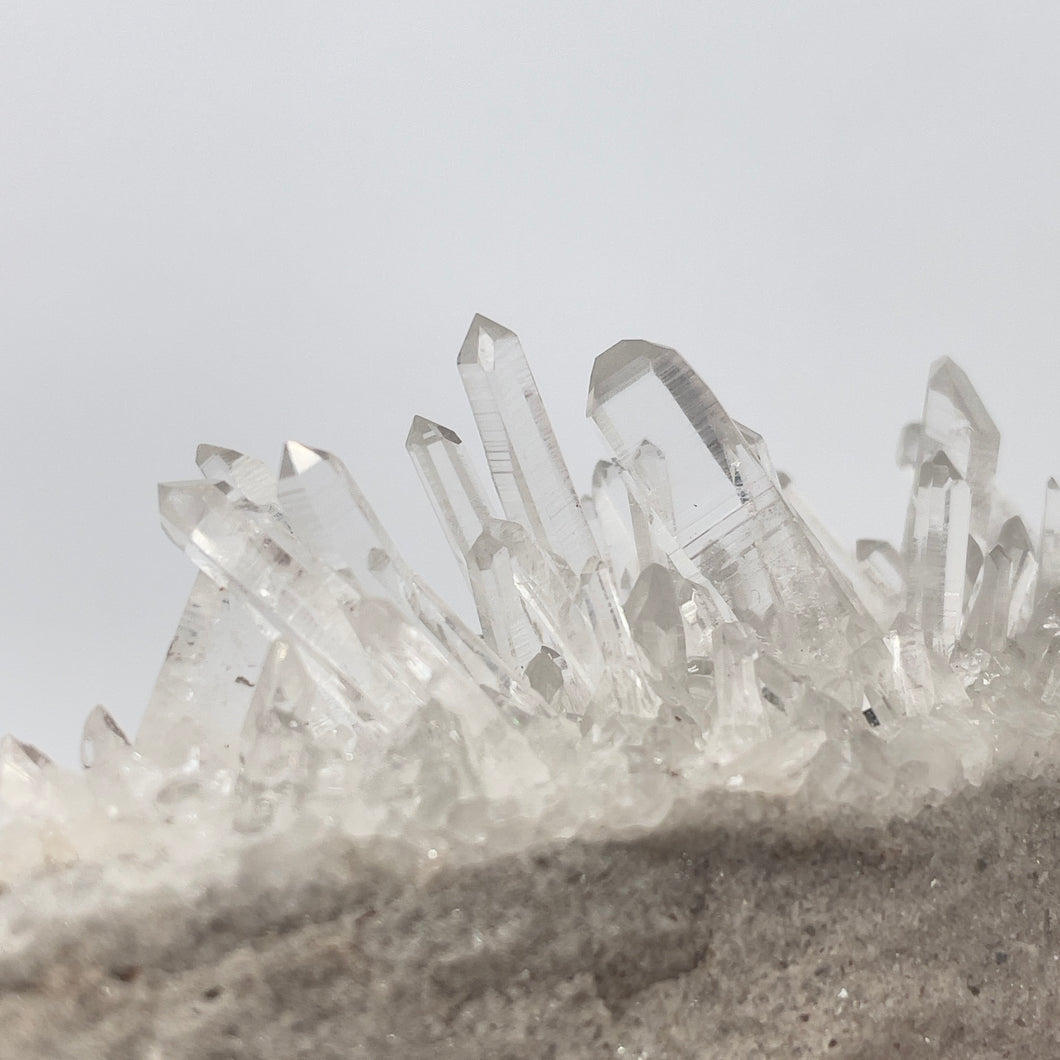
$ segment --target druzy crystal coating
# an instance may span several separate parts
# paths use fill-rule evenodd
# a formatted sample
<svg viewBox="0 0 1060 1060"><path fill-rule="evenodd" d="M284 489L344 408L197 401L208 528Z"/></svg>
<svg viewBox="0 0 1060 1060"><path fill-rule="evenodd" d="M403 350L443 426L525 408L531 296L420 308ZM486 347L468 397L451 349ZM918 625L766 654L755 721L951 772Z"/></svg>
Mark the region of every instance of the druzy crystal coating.
<svg viewBox="0 0 1060 1060"><path fill-rule="evenodd" d="M618 827L660 821L677 799L734 789L902 811L1005 765L1032 772L1060 746L1060 491L1050 478L1034 536L994 487L1000 434L966 375L947 357L931 366L922 420L901 431L897 463L913 475L903 541L838 542L772 458L762 435L733 419L688 361L673 349L638 340L621 341L596 358L586 408L614 454L594 467L579 495L521 345L509 329L477 315L459 352L458 367L485 454L486 478L458 432L422 415L413 419L405 445L472 593L478 620L474 629L409 566L346 465L328 451L288 441L276 475L260 460L216 445L199 446L200 479L160 486L162 526L199 570L135 741L99 706L85 721L81 774L58 768L41 752L8 735L0 744L0 883L41 870L106 857L191 857L274 830L315 822L360 835L387 835L439 849L490 844L510 847L572 833L592 823Z"/></svg>

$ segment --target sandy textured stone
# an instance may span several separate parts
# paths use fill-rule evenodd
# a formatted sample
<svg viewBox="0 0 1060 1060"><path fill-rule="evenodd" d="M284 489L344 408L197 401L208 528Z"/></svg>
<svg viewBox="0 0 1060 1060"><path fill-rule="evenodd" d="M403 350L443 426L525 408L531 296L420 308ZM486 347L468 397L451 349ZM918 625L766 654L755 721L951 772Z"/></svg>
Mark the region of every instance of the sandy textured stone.
<svg viewBox="0 0 1060 1060"><path fill-rule="evenodd" d="M39 926L28 952L0 959L0 1056L15 1058L220 1058L637 1057L650 1058L840 1056L1052 1057L1060 1054L1056 1014L1060 956L1055 922L1060 909L1060 788L1053 777L968 789L908 820L881 824L853 815L818 821L801 805L733 795L686 807L654 834L569 842L463 867L428 862L399 847L361 846L344 839L274 840L245 853L236 882L181 899L159 892L96 919L56 918ZM4 916L18 916L14 894L4 897Z"/></svg>

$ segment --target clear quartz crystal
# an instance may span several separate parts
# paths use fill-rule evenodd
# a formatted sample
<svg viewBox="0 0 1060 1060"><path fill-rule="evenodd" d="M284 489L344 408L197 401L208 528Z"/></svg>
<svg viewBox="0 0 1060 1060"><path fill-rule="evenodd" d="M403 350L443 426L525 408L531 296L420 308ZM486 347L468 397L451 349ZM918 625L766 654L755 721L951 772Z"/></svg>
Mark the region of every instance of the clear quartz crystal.
<svg viewBox="0 0 1060 1060"><path fill-rule="evenodd" d="M646 438L634 450L631 460L632 477L635 485L631 492L627 487L628 506L630 511L637 557L642 570L652 564L667 565L676 530L672 494L665 455L659 447Z"/></svg>
<svg viewBox="0 0 1060 1060"><path fill-rule="evenodd" d="M268 644L267 628L241 596L230 592L227 581L198 572L136 735L136 749L162 762L173 765L201 760L203 748L219 767L233 764L235 739L240 730Z"/></svg>
<svg viewBox="0 0 1060 1060"><path fill-rule="evenodd" d="M731 758L772 734L780 715L773 705L763 700L755 665L758 649L753 630L741 623L726 623L715 628L713 640L714 678L717 697L717 711L711 735L711 747L723 761Z"/></svg>
<svg viewBox="0 0 1060 1060"><path fill-rule="evenodd" d="M1060 588L1060 489L1055 478L1049 478L1046 488L1040 535L1040 565L1036 590L1036 600L1039 606L1043 604L1049 594Z"/></svg>
<svg viewBox="0 0 1060 1060"><path fill-rule="evenodd" d="M84 768L106 768L116 759L121 759L126 755L129 744L128 738L113 717L103 706L97 705L90 713L83 728L80 750L80 759Z"/></svg>
<svg viewBox="0 0 1060 1060"><path fill-rule="evenodd" d="M541 713L544 706L501 658L467 628L463 621L409 567L344 464L332 454L290 442L286 445L281 472L279 493L292 528L298 539L348 582L351 590L359 596L379 592L401 609L410 622L426 631L475 681L525 713Z"/></svg>
<svg viewBox="0 0 1060 1060"><path fill-rule="evenodd" d="M967 545L971 514L971 499L968 485L943 451L921 465L914 490L912 508L914 515L909 560L908 607L912 620L922 628L928 645L941 654L948 655L953 650L960 632L966 571Z"/></svg>
<svg viewBox="0 0 1060 1060"><path fill-rule="evenodd" d="M965 373L949 357L942 357L931 366L918 442L917 469L941 451L969 488L972 500L970 531L982 540L991 536L994 505L994 486L1000 439L999 431Z"/></svg>
<svg viewBox="0 0 1060 1060"><path fill-rule="evenodd" d="M466 576L466 556L489 520L496 517L495 510L470 461L459 436L448 428L416 415L406 438L406 446L448 541Z"/></svg>
<svg viewBox="0 0 1060 1060"><path fill-rule="evenodd" d="M598 527L601 552L615 574L616 583L621 593L628 595L637 574L638 564L638 553L630 507L630 501L621 469L615 461L598 461L592 477L592 501ZM642 558L639 565L644 566Z"/></svg>
<svg viewBox="0 0 1060 1060"><path fill-rule="evenodd" d="M271 646L243 726L240 743L240 769L236 793L238 804L236 817L237 827L245 831L255 831L272 824L282 823L296 814L309 792L312 781L314 746L311 737L313 717L317 712L315 686L309 673L290 644L282 639L276 639Z"/></svg>
<svg viewBox="0 0 1060 1060"><path fill-rule="evenodd" d="M1004 764L1035 773L1060 743L1060 488L1050 479L1038 543L995 489L998 432L964 373L946 358L932 366L923 418L902 431L897 463L914 471L902 548L867 538L848 551L774 465L762 435L730 419L707 386L675 351L638 341L620 343L596 359L588 408L615 453L592 473L591 495L579 501L520 344L512 331L476 316L458 361L498 497L476 476L461 438L436 422L416 417L405 441L449 544L466 568L482 631L472 630L408 564L344 464L326 451L288 442L278 478L262 461L220 446L200 445L196 458L206 481L164 484L159 493L164 530L200 569L133 746L104 707L93 708L83 726L80 772L61 769L40 752L8 735L0 743L0 890L42 872L116 857L126 871L167 872L169 861L208 859L267 830L308 828L310 819L363 837L381 833L453 858L468 844L514 847L591 827L654 825L678 799L696 800L718 787L827 801L865 801L902 812Z"/></svg>
<svg viewBox="0 0 1060 1060"><path fill-rule="evenodd" d="M0 820L11 813L17 813L22 807L30 807L41 800L43 789L47 782L46 773L52 766L51 759L32 745L18 740L9 734L0 739Z"/></svg>
<svg viewBox="0 0 1060 1060"><path fill-rule="evenodd" d="M203 443L197 447L196 462L205 479L223 482L246 497L252 504L276 510L278 506L277 485L276 475L264 461L232 449Z"/></svg>
<svg viewBox="0 0 1060 1060"><path fill-rule="evenodd" d="M457 364L485 447L491 473L507 518L529 528L545 546L563 558L572 570L579 571L598 552L519 339L511 331L481 316L476 316L460 351Z"/></svg>
<svg viewBox="0 0 1060 1060"><path fill-rule="evenodd" d="M687 669L687 658L684 626L678 605L674 581L669 571L661 565L654 564L645 568L639 576L625 604L625 612L633 637L640 648L655 680L679 680Z"/></svg>
<svg viewBox="0 0 1060 1060"><path fill-rule="evenodd" d="M740 619L763 631L775 613L851 615L852 592L836 569L822 559L802 521L789 508L770 473L759 464L745 438L704 383L676 351L638 340L618 343L595 360L587 408L622 465L628 468L638 502L655 513L660 533L670 514L652 506L651 484L638 475L633 456L642 439L649 437L667 456L674 532L667 548L669 560L685 578L701 576L714 585ZM813 640L820 631L814 620L801 625L799 637Z"/></svg>

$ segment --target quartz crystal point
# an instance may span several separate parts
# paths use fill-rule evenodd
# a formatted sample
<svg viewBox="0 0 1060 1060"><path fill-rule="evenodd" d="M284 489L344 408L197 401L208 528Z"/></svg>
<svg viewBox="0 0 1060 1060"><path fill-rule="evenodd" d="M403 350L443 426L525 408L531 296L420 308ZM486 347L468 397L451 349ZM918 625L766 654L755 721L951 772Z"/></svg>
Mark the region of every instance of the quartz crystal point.
<svg viewBox="0 0 1060 1060"><path fill-rule="evenodd" d="M166 534L210 577L230 586L277 633L300 646L337 680L341 692L335 705L339 718L378 734L384 733L405 722L415 708L416 700L402 684L391 684L364 649L352 625L359 599L347 582L305 549L276 518L242 499L232 501L223 491L208 483L174 483L160 486L160 509Z"/></svg>
<svg viewBox="0 0 1060 1060"><path fill-rule="evenodd" d="M661 565L652 564L641 572L625 604L625 613L634 638L648 663L653 678L657 681L680 679L688 665L684 627L677 601L674 580L669 571Z"/></svg>
<svg viewBox="0 0 1060 1060"><path fill-rule="evenodd" d="M930 371L922 421L919 433L916 465L918 469L941 452L969 487L971 499L970 531L984 542L991 537L994 502L994 485L1000 438L999 431L965 373L947 356L933 362Z"/></svg>
<svg viewBox="0 0 1060 1060"><path fill-rule="evenodd" d="M544 705L519 679L516 673L448 608L437 594L411 570L346 467L335 455L290 441L285 447L278 492L298 541L308 546L348 583L348 589L359 598L379 591L402 610L411 623L421 625L478 684L525 713L543 713Z"/></svg>
<svg viewBox="0 0 1060 1060"><path fill-rule="evenodd" d="M223 482L246 497L252 504L277 510L278 504L276 475L265 462L232 449L203 443L197 447L196 462L205 479Z"/></svg>
<svg viewBox="0 0 1060 1060"><path fill-rule="evenodd" d="M29 807L41 801L42 789L47 782L43 772L53 765L51 759L32 745L21 741L10 735L6 735L0 739L0 823L10 814L15 813L22 807Z"/></svg>
<svg viewBox="0 0 1060 1060"><path fill-rule="evenodd" d="M615 574L616 582L620 592L628 595L638 571L638 553L630 507L630 501L621 469L615 461L599 461L594 470L592 480L592 498L602 552Z"/></svg>
<svg viewBox="0 0 1060 1060"><path fill-rule="evenodd" d="M944 452L940 451L921 465L914 490L912 506L913 516L910 552L907 608L912 619L923 631L928 645L941 654L948 656L952 652L960 632L965 586L967 550L971 512L971 499L968 485Z"/></svg>
<svg viewBox="0 0 1060 1060"><path fill-rule="evenodd" d="M758 649L754 631L742 623L725 623L715 628L713 640L714 677L717 699L716 715L711 733L711 748L722 761L729 759L773 734L782 716L773 705L763 700L755 665Z"/></svg>
<svg viewBox="0 0 1060 1060"><path fill-rule="evenodd" d="M515 667L525 667L541 646L543 634L531 621L517 583L516 564L511 551L526 533L520 525L491 519L468 553L467 562L473 594L484 636L491 648Z"/></svg>
<svg viewBox="0 0 1060 1060"><path fill-rule="evenodd" d="M817 624L809 615L850 616L852 592L835 568L823 562L802 521L789 509L772 477L757 460L744 437L705 384L676 351L637 340L621 342L596 359L590 384L588 414L594 419L622 465L630 470L638 501L655 512L660 527L668 514L653 508L648 483L638 476L632 456L643 438L648 437L665 452L672 495L674 532L668 550L670 562L686 577L702 577L714 584L739 618L764 631L768 616L780 612L806 616L802 631L809 638Z"/></svg>
<svg viewBox="0 0 1060 1060"><path fill-rule="evenodd" d="M448 428L417 415L413 421L406 440L406 446L447 539L467 577L466 557L488 521L496 516L494 510L457 434Z"/></svg>
<svg viewBox="0 0 1060 1060"><path fill-rule="evenodd" d="M284 447L278 492L285 513L298 539L329 567L344 576L358 596L383 595L411 615L402 583L403 564L389 535L345 466L332 454L290 441Z"/></svg>
<svg viewBox="0 0 1060 1060"><path fill-rule="evenodd" d="M1036 605L1040 608L1044 605L1048 596L1060 587L1060 489L1055 478L1050 478L1047 483L1040 535L1040 562L1036 592Z"/></svg>
<svg viewBox="0 0 1060 1060"><path fill-rule="evenodd" d="M579 572L598 551L519 340L511 331L481 316L475 317L460 351L457 362L487 456L491 474L507 518L526 527L551 551L562 557L572 570Z"/></svg>
<svg viewBox="0 0 1060 1060"><path fill-rule="evenodd" d="M882 628L889 628L904 601L905 589L904 563L898 550L889 542L875 539L859 539L855 545L855 559L861 576L870 587L870 591L878 609L872 612Z"/></svg>
<svg viewBox="0 0 1060 1060"><path fill-rule="evenodd" d="M80 751L81 762L84 768L106 768L125 755L129 742L121 728L107 710L101 706L96 706L90 713L83 728Z"/></svg>
<svg viewBox="0 0 1060 1060"><path fill-rule="evenodd" d="M668 565L670 548L676 533L672 493L665 455L659 447L646 438L634 450L631 460L632 477L636 485L627 493L637 555L641 570L652 564ZM642 494L647 500L646 505L640 498Z"/></svg>
<svg viewBox="0 0 1060 1060"><path fill-rule="evenodd" d="M974 603L970 611L964 641L968 647L976 646L995 653L1001 651L1010 639L1023 630L1030 618L1037 564L1026 528L1018 517L1012 517L1003 525L998 542L983 560Z"/></svg>
<svg viewBox="0 0 1060 1060"><path fill-rule="evenodd" d="M240 743L240 768L236 791L237 804L236 825L242 831L253 831L288 820L301 808L310 789L314 764L313 721L318 712L315 684L294 648L281 638L272 642L243 726Z"/></svg>

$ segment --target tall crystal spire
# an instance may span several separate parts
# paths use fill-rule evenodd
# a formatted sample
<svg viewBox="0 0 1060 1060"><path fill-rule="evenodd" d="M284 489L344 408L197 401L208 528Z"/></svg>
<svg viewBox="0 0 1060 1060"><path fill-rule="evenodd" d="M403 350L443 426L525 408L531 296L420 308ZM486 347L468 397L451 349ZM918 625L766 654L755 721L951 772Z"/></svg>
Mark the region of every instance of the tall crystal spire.
<svg viewBox="0 0 1060 1060"><path fill-rule="evenodd" d="M944 453L940 451L921 465L913 493L908 592L908 608L911 618L923 630L927 644L940 654L949 655L956 643L961 628L966 576L966 563L971 512L971 498L968 484Z"/></svg>
<svg viewBox="0 0 1060 1060"><path fill-rule="evenodd" d="M517 336L500 325L477 314L458 355L458 366L485 448L491 474L507 518L528 528L552 551L563 558L573 571L580 572L598 552L539 392Z"/></svg>
<svg viewBox="0 0 1060 1060"><path fill-rule="evenodd" d="M460 437L449 428L417 415L413 420L406 441L406 446L451 548L458 559L463 572L467 577L466 558L468 553L490 519L496 517L493 507L469 459Z"/></svg>
<svg viewBox="0 0 1060 1060"><path fill-rule="evenodd" d="M1060 587L1060 488L1055 478L1050 478L1047 482L1040 535L1040 566L1036 591L1036 604L1041 607L1049 594Z"/></svg>
<svg viewBox="0 0 1060 1060"><path fill-rule="evenodd" d="M994 498L994 485L1000 438L998 429L964 371L948 357L942 357L931 365L921 427L918 437L918 468L941 451L968 485L971 497L971 532L984 541L990 535Z"/></svg>

